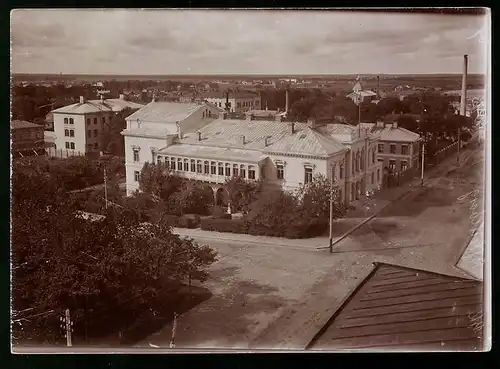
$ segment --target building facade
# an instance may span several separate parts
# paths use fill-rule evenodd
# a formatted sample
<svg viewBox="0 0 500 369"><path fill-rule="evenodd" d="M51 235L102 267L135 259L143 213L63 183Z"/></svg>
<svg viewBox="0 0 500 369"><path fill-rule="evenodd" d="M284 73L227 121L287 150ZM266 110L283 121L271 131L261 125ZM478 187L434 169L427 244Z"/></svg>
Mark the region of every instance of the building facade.
<svg viewBox="0 0 500 369"><path fill-rule="evenodd" d="M230 103L229 104L229 108L230 112L237 113L242 113L251 110L261 110L261 100L259 96L250 92L238 91L233 92L229 92L228 96L225 92L211 92L204 95L203 99L217 107L221 109L226 110L226 102Z"/></svg>
<svg viewBox="0 0 500 369"><path fill-rule="evenodd" d="M66 150L83 154L91 152L99 152L99 145L100 135L105 126L112 118L115 114L127 108L134 110L140 109L143 105L125 100L122 94L119 99L86 100L80 96L80 102L53 110L54 134L55 150Z"/></svg>
<svg viewBox="0 0 500 369"><path fill-rule="evenodd" d="M42 155L45 153L44 126L25 121L16 120L11 122L11 149L14 156Z"/></svg>

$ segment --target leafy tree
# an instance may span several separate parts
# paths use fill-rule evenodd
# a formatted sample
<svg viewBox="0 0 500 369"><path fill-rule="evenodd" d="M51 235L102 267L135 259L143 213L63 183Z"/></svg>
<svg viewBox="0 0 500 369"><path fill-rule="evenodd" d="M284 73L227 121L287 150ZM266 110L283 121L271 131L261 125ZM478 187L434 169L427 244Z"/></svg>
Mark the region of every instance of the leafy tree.
<svg viewBox="0 0 500 369"><path fill-rule="evenodd" d="M243 210L247 210L248 206L254 201L255 201L262 190L262 181L249 181L241 177L232 177L227 179L226 180L224 186L228 192L231 205L232 205L233 209Z"/></svg>
<svg viewBox="0 0 500 369"><path fill-rule="evenodd" d="M168 209L171 214L192 214L207 215L209 212L209 206L213 204L213 200L214 198L212 190L196 182L185 181L180 189L171 196L168 202Z"/></svg>
<svg viewBox="0 0 500 369"><path fill-rule="evenodd" d="M406 114L402 114L398 119L398 126L409 130L413 132L417 132L418 130L418 125L417 121L414 116Z"/></svg>
<svg viewBox="0 0 500 369"><path fill-rule="evenodd" d="M297 199L293 194L281 190L277 191L269 191L263 192L259 198L250 205L250 210L248 214L248 221L253 225L258 227L279 230L284 230L295 220L300 218Z"/></svg>
<svg viewBox="0 0 500 369"><path fill-rule="evenodd" d="M122 131L127 128L125 119L132 114L132 109L126 107L125 109L113 115L111 119L105 124L104 128L101 133L100 138L100 147L101 151L110 153L114 155L122 157L125 156L125 149L124 138L121 134Z"/></svg>
<svg viewBox="0 0 500 369"><path fill-rule="evenodd" d="M183 179L170 172L165 164L158 164L146 162L142 168L139 183L139 187L141 191L157 197L164 201L168 201L168 200L172 194L180 189L183 183Z"/></svg>

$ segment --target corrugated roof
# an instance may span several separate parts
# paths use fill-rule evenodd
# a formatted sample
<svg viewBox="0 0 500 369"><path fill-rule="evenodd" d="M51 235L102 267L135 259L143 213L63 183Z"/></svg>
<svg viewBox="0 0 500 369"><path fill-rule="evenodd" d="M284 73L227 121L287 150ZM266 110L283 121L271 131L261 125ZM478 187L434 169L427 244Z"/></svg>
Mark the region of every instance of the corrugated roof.
<svg viewBox="0 0 500 369"><path fill-rule="evenodd" d="M125 119L130 120L137 120L153 122L159 122L164 123L181 121L199 109L203 108L204 104L190 103L183 103L160 101L153 101L132 114Z"/></svg>
<svg viewBox="0 0 500 369"><path fill-rule="evenodd" d="M374 137L378 137L381 141L400 142L414 142L420 140L420 135L401 127L395 127L394 128L392 124L388 124L383 127L377 127L375 123L361 123L361 127L370 129L370 135Z"/></svg>
<svg viewBox="0 0 500 369"><path fill-rule="evenodd" d="M230 120L219 119L212 122L200 129L202 141L198 141L198 136L196 132L187 133L180 143L195 144L200 144L206 146L214 146L226 148L234 148L250 150L257 150L263 152L273 152L302 154L326 156L346 149L340 142L331 137L323 137L319 131L315 131L310 128L304 123L295 123L295 130L292 135L289 123L283 122L269 121ZM245 136L245 143L243 143L242 136ZM268 145L266 146L266 137L268 137Z"/></svg>
<svg viewBox="0 0 500 369"><path fill-rule="evenodd" d="M126 108L139 109L145 105L136 103L122 99L105 99L103 100L87 100L82 103L77 103L66 106L53 110L52 113L66 113L79 114L94 113L104 111L109 111L118 112L123 110Z"/></svg>
<svg viewBox="0 0 500 369"><path fill-rule="evenodd" d="M159 151L158 154L167 156L171 155L180 156L186 156L192 158L223 160L237 161L254 163L258 163L266 157L259 151L214 147L210 147L198 145L180 144L170 146Z"/></svg>
<svg viewBox="0 0 500 369"><path fill-rule="evenodd" d="M28 128L43 127L43 126L33 123L27 121L15 120L11 122L11 129L19 129Z"/></svg>
<svg viewBox="0 0 500 369"><path fill-rule="evenodd" d="M485 243L484 234L484 222L478 228L474 234L471 240L464 251L457 264L457 267L463 270L473 277L479 280L483 281L484 257L484 247Z"/></svg>
<svg viewBox="0 0 500 369"><path fill-rule="evenodd" d="M376 264L374 270L350 297L312 344L310 349L359 349L440 350L481 350L482 346L481 332L477 329L482 326L479 320L483 311L483 290L480 282L387 264Z"/></svg>

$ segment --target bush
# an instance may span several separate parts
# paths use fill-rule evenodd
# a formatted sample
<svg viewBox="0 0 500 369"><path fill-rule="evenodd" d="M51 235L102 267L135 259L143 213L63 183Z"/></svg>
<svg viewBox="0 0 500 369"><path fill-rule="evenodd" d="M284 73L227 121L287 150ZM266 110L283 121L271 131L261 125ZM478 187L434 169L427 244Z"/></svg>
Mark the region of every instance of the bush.
<svg viewBox="0 0 500 369"><path fill-rule="evenodd" d="M198 227L200 223L199 217L194 217L194 218L186 216L179 216L168 214L162 214L161 217L167 224L173 227L186 228L193 229Z"/></svg>
<svg viewBox="0 0 500 369"><path fill-rule="evenodd" d="M201 220L201 228L202 230L223 232L236 233L244 234L247 233L247 223L243 220L235 220L221 219L205 218Z"/></svg>

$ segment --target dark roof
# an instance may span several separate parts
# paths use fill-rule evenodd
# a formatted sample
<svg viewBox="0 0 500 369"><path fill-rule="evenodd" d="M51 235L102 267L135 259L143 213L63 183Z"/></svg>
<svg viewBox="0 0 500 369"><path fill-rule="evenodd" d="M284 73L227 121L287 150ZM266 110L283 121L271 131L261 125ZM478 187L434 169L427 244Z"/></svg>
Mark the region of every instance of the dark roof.
<svg viewBox="0 0 500 369"><path fill-rule="evenodd" d="M11 129L21 129L25 128L44 127L37 124L25 121L17 120L15 120L11 122Z"/></svg>
<svg viewBox="0 0 500 369"><path fill-rule="evenodd" d="M483 305L483 290L480 282L387 264L376 263L373 271L359 286L310 344L310 349L364 349L433 350L482 350L482 344L477 322L482 317Z"/></svg>

